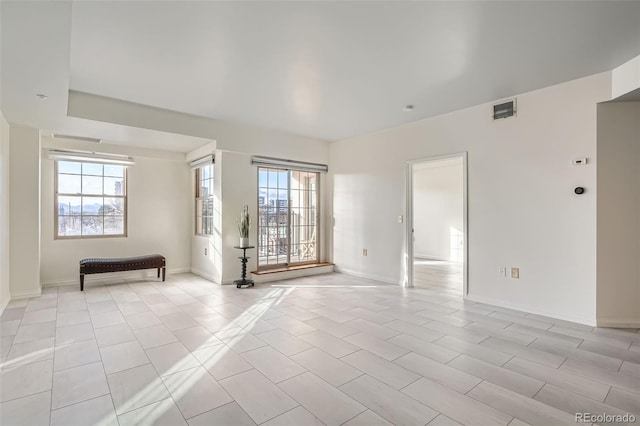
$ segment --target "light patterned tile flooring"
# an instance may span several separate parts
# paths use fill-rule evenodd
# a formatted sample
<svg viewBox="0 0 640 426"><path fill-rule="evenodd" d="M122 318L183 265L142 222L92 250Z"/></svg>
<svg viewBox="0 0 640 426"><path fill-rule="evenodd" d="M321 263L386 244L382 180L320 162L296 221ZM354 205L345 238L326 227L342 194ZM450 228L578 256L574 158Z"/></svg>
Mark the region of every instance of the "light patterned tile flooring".
<svg viewBox="0 0 640 426"><path fill-rule="evenodd" d="M403 424L407 425L574 424L574 411L615 414L633 413L640 418L640 336L637 330L600 329L464 300L448 286L404 289L346 275L330 274L238 289L233 286L219 286L191 274L169 276L166 282L149 281L127 282L115 279L112 285L88 285L83 293L76 287L45 288L41 297L11 302L1 317L0 424L5 425L228 425L346 425Z"/></svg>
<svg viewBox="0 0 640 426"><path fill-rule="evenodd" d="M462 294L463 288L463 263L414 258L414 286L420 288L436 288L445 289Z"/></svg>

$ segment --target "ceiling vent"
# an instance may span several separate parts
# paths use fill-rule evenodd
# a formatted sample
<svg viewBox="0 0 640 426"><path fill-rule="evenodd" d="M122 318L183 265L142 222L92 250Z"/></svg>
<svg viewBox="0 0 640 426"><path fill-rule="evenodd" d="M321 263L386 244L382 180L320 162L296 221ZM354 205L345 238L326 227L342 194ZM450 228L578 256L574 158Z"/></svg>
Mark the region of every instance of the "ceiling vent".
<svg viewBox="0 0 640 426"><path fill-rule="evenodd" d="M86 137L69 135L59 134L55 134L55 133L51 136L56 139L64 139L78 141L89 142L94 143L98 143L98 144L102 142L102 139Z"/></svg>
<svg viewBox="0 0 640 426"><path fill-rule="evenodd" d="M516 115L516 98L510 100L493 105L493 119L495 120L499 119L508 118Z"/></svg>

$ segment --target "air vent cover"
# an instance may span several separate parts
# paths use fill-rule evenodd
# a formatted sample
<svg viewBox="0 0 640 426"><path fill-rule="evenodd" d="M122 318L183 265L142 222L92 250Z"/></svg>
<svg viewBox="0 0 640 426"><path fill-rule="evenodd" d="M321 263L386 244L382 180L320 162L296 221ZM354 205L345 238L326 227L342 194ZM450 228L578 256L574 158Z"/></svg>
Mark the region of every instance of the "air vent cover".
<svg viewBox="0 0 640 426"><path fill-rule="evenodd" d="M515 116L516 112L516 98L508 101L493 105L493 119L495 120Z"/></svg>

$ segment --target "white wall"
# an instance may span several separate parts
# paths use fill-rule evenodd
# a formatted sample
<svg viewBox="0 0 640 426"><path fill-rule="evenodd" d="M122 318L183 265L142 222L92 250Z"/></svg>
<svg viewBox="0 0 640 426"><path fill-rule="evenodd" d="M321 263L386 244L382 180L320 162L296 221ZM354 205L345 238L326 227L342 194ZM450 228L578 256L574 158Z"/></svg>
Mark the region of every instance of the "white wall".
<svg viewBox="0 0 640 426"><path fill-rule="evenodd" d="M2 112L0 110L0 312L3 311L10 299L10 268L9 247L10 243L9 192L9 126Z"/></svg>
<svg viewBox="0 0 640 426"><path fill-rule="evenodd" d="M333 239L334 261L340 269L397 283L404 279L405 226L397 222L397 216L405 214L405 161L468 151L469 277L469 298L590 324L595 323L596 289L596 163L581 167L570 167L570 159L577 157L596 158L596 103L611 98L611 73L607 72L518 96L518 117L493 122L490 118L491 104L482 105L379 132L337 142L331 145L331 174L335 223ZM500 278L500 266L520 267L520 279ZM586 186L587 193L578 197L572 192L575 186ZM362 256L362 248L368 248L368 257Z"/></svg>
<svg viewBox="0 0 640 426"><path fill-rule="evenodd" d="M616 98L640 88L640 55L615 68L612 72L612 98Z"/></svg>
<svg viewBox="0 0 640 426"><path fill-rule="evenodd" d="M257 221L257 167L251 164L252 155L258 155L325 164L329 163L329 146L326 142L273 131L235 125L226 125L215 133L216 142L187 154L187 159L195 159L203 156L215 149L215 210L214 225L216 233L212 238L193 236L192 241L193 256L192 261L192 271L215 282L229 284L240 277L240 262L238 258L242 251L232 248L239 244L236 220L244 205L248 205L252 217ZM330 205L327 201L329 192L325 175L321 175L320 188L321 228L325 231L319 236L320 260L325 262L329 257L329 248L326 242L332 230L327 219L330 215ZM257 266L256 249L246 251L251 258L248 263L248 271L256 270ZM250 236L250 244L257 245L257 227L254 221ZM208 255L203 255L206 247Z"/></svg>
<svg viewBox="0 0 640 426"><path fill-rule="evenodd" d="M38 129L11 126L9 130L10 183L9 188L10 210L10 289L12 298L20 298L37 296L41 293L40 276L40 262L41 258L40 235L40 133Z"/></svg>
<svg viewBox="0 0 640 426"><path fill-rule="evenodd" d="M244 205L248 205L253 224L250 233L250 244L257 247L257 167L251 165L251 155L239 153L219 151L216 156L217 165L221 170L221 194L222 204L221 208L222 262L222 284L231 284L235 280L240 279L241 273L241 264L238 257L242 254L242 250L232 248L239 245L239 237L236 221ZM247 265L248 272L256 270L257 266L257 249L247 250L247 256L251 257Z"/></svg>
<svg viewBox="0 0 640 426"><path fill-rule="evenodd" d="M599 326L640 328L640 190L637 186L640 182L640 102L621 102L619 103L605 103L598 105L598 131L597 152L598 160L597 241L597 321Z"/></svg>
<svg viewBox="0 0 640 426"><path fill-rule="evenodd" d="M460 239L454 235L462 235L463 229L463 162L461 158L454 160L437 160L424 166L414 167L413 186L414 249L414 257L462 262Z"/></svg>
<svg viewBox="0 0 640 426"><path fill-rule="evenodd" d="M248 205L253 222L250 234L250 241L251 245L257 246L257 216L258 212L257 197L257 167L251 164L252 155L243 153L224 151L216 151L216 167L220 172L220 196L222 200L221 207L221 243L219 250L222 256L222 284L232 284L234 280L239 279L241 274L241 265L238 258L243 252L232 247L239 245L239 238L236 221L244 205ZM257 270L257 249L251 249L246 252L250 258L247 265L248 272ZM320 261L324 261L327 257L327 247L320 240ZM321 220L321 226L327 233L326 209L324 216ZM291 157L286 155L282 158L294 159L302 161L311 161L306 157ZM327 195L326 191L321 191L321 204L325 202ZM324 188L325 176L321 174L320 187ZM316 162L322 163L324 159L315 157ZM275 153L271 156L283 155L283 152Z"/></svg>
<svg viewBox="0 0 640 426"><path fill-rule="evenodd" d="M190 183L190 171L183 154L105 145L100 145L98 149L93 144L91 149L103 152L126 154L134 157L136 165L128 169L128 236L124 238L78 239L54 240L54 212L53 161L47 158L46 149L42 149L42 248L41 279L43 284L78 284L78 260L90 257L120 257L159 253L167 258L167 273L190 271L192 222L190 205L193 201L188 190ZM78 148L82 145L48 140L42 144L48 147ZM155 270L130 272L129 276L155 276ZM86 277L86 283L102 280L107 276L91 275ZM117 279L118 275L109 274L108 279Z"/></svg>
<svg viewBox="0 0 640 426"><path fill-rule="evenodd" d="M257 167L251 164L251 156L256 155L323 164L330 164L329 154L330 146L327 142L274 131L234 125L226 127L216 137L218 152L216 159L216 167L222 166L222 183L221 194L223 201L222 221L223 251L223 283L229 283L239 278L239 262L237 258L239 252L236 248L229 252L228 248L238 244L238 235L236 225L236 219L243 205L248 205L253 218L257 218ZM318 237L319 261L331 261L331 248L328 242L333 232L330 220L332 205L329 201L330 188L327 183L326 175L321 173L319 182L320 194L320 223L321 233ZM248 271L257 269L256 251L246 253L252 256L248 264ZM257 230L255 222L251 231L250 240L252 244L257 244Z"/></svg>
<svg viewBox="0 0 640 426"><path fill-rule="evenodd" d="M280 131L232 123L165 110L84 93L70 91L68 110L70 116L129 126L198 137L216 141L186 154L190 160L214 149L218 152L244 154L249 161L251 155L262 155L287 159L327 164L329 160L329 145L327 141L292 134ZM227 233L231 232L230 237L235 234L235 217L242 205L237 206L227 203L231 217L225 218L225 212L220 211L216 223L222 231L216 238L195 237L191 228L192 271L216 282L230 282L230 266L225 269L226 259L231 253L228 249ZM226 169L235 179L223 178L223 154L216 157L216 186L217 194L225 193L227 198L234 197L235 202L241 202L244 197L257 199L257 181L246 181L256 169L244 160L238 170ZM325 220L331 208L325 195L330 190L321 178L321 225L326 232L318 236L321 258L325 260L329 258L326 242L330 240L332 231ZM237 191L247 191L240 197L236 197ZM188 203L193 215L193 199ZM215 256L204 255L204 248ZM193 197L193 182L188 192ZM220 255L220 263L215 260ZM237 262L237 250L234 254ZM225 225L232 223L233 227ZM237 244L234 238L233 245Z"/></svg>

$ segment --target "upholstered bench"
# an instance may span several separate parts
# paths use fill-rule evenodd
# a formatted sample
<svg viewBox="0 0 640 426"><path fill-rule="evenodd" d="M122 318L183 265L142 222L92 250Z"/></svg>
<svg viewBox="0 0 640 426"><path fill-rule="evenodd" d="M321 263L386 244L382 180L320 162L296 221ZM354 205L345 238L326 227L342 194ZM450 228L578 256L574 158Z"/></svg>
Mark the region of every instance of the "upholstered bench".
<svg viewBox="0 0 640 426"><path fill-rule="evenodd" d="M125 258L91 258L80 260L80 287L82 292L84 285L84 275L89 274L115 272L148 269L157 268L157 277L160 278L160 272L162 269L162 281L165 281L166 265L166 260L164 256L157 254Z"/></svg>

